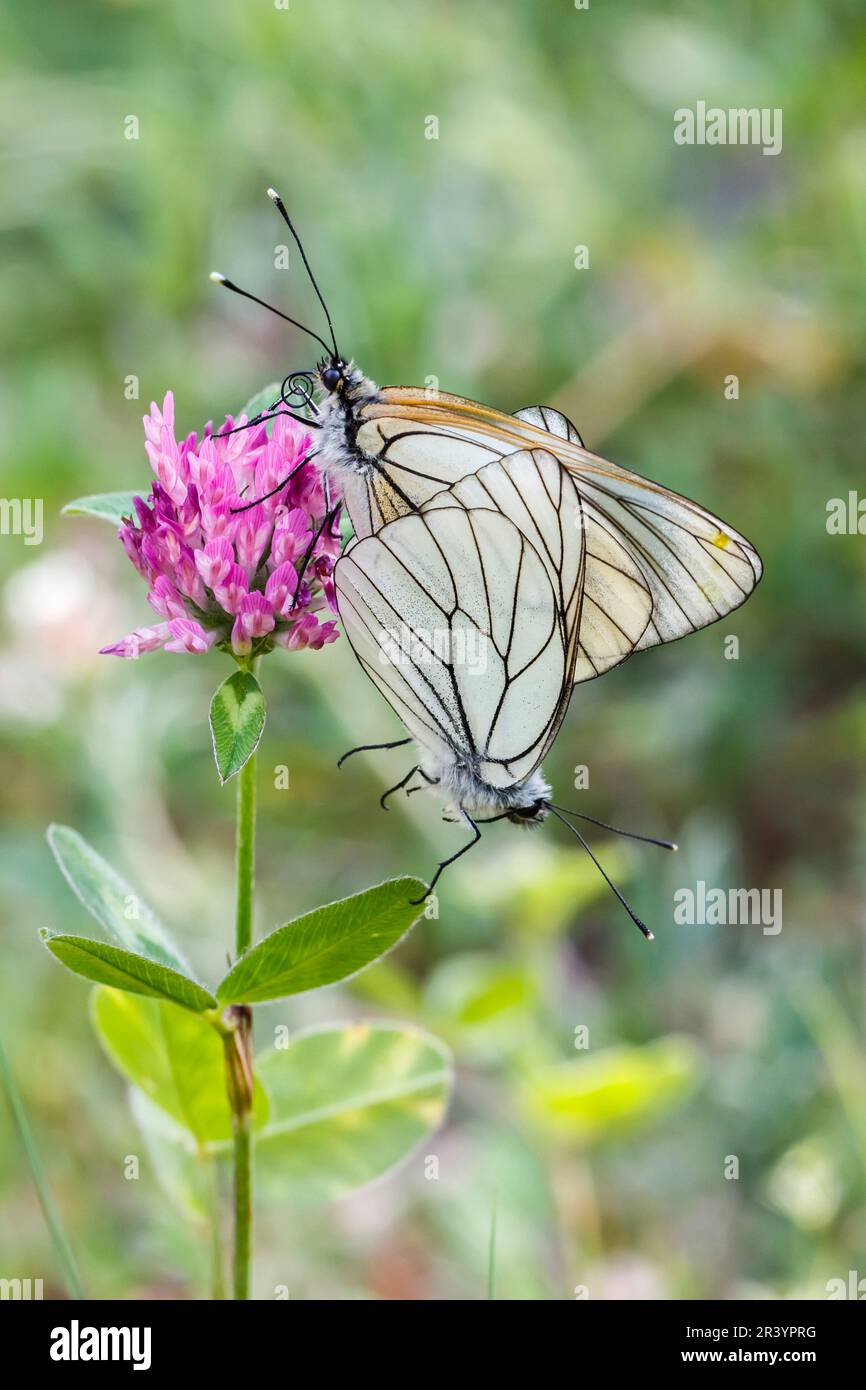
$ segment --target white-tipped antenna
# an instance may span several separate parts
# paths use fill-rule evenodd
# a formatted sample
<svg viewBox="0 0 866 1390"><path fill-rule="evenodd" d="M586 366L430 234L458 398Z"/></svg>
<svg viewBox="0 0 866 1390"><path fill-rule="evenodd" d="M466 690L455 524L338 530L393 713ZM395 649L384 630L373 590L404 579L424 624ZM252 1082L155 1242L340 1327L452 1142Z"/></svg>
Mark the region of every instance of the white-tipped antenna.
<svg viewBox="0 0 866 1390"><path fill-rule="evenodd" d="M655 939L652 931L634 911L624 896L611 879L588 844L579 830L551 803L547 802L548 808L577 838L602 876L632 920L647 940L651 941Z"/></svg>
<svg viewBox="0 0 866 1390"><path fill-rule="evenodd" d="M211 282L221 285L229 290L258 304L291 324L318 342L329 355L331 350L327 343L315 332L254 294L242 289L220 272L212 271L209 276Z"/></svg>
<svg viewBox="0 0 866 1390"><path fill-rule="evenodd" d="M288 227L298 249L309 278L325 315L330 333L333 347L334 358L339 359L340 355L336 340L329 310L311 268L299 236L290 218L282 198L274 188L268 187L267 194L274 204Z"/></svg>
<svg viewBox="0 0 866 1390"><path fill-rule="evenodd" d="M566 816L577 817L615 834L657 846L673 852L678 851L678 845L674 842L626 830L612 825L591 815L574 811L552 803L548 803L552 809Z"/></svg>

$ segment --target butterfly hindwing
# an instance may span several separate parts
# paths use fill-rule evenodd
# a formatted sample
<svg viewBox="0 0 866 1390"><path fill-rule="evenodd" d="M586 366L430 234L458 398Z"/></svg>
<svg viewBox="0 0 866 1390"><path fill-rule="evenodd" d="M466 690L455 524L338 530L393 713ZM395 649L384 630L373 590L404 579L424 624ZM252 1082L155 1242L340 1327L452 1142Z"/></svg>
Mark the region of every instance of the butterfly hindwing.
<svg viewBox="0 0 866 1390"><path fill-rule="evenodd" d="M572 682L592 678L629 657L645 634L651 616L652 602L649 587L641 570L600 511L582 497L576 480L562 468L557 457L547 449L522 450L489 464L425 504L426 511L458 501L464 506L490 507L508 516L534 547L547 568L567 636L567 665Z"/></svg>
<svg viewBox="0 0 866 1390"><path fill-rule="evenodd" d="M340 612L348 637L361 663L415 738L447 762L466 762L482 780L494 787L508 787L523 779L539 765L563 718L569 684L568 636L548 569L533 545L504 513L487 507L473 508L440 499L437 505L384 526L376 536L359 540L337 564L335 578Z"/></svg>

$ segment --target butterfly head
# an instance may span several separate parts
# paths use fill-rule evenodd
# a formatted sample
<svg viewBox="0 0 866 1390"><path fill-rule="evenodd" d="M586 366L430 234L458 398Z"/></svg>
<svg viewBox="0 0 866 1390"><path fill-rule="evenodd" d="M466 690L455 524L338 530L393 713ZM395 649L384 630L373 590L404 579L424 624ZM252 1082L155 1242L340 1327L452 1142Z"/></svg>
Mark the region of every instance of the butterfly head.
<svg viewBox="0 0 866 1390"><path fill-rule="evenodd" d="M315 374L316 382L320 392L324 421L332 416L341 420L349 417L354 418L362 407L378 398L378 388L363 373L353 361L347 361L336 353L318 362Z"/></svg>
<svg viewBox="0 0 866 1390"><path fill-rule="evenodd" d="M524 828L539 825L546 819L549 813L549 805L546 799L539 797L529 803L513 807L507 813L509 821Z"/></svg>
<svg viewBox="0 0 866 1390"><path fill-rule="evenodd" d="M317 363L316 378L324 403L340 407L342 412L353 412L378 397L378 390L374 383L368 380L356 364L335 354Z"/></svg>
<svg viewBox="0 0 866 1390"><path fill-rule="evenodd" d="M350 372L350 365L340 358L334 357L318 364L318 376L323 391L329 394L339 394L345 390Z"/></svg>

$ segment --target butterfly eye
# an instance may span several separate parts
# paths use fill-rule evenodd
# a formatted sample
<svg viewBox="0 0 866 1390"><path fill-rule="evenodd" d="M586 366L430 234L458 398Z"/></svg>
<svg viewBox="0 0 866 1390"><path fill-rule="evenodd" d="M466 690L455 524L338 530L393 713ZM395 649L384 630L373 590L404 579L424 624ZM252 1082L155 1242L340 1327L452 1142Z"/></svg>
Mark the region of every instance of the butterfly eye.
<svg viewBox="0 0 866 1390"><path fill-rule="evenodd" d="M342 373L338 367L332 365L327 367L322 373L322 381L325 387L330 391L334 391L338 388L342 381Z"/></svg>

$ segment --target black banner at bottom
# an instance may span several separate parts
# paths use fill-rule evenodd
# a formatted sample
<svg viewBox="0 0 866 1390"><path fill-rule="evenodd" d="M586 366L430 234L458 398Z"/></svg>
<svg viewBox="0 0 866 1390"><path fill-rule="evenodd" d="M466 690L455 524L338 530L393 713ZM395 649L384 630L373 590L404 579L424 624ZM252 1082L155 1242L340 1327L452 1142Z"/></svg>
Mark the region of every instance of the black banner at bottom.
<svg viewBox="0 0 866 1390"><path fill-rule="evenodd" d="M228 1375L290 1374L301 1346L309 1370L309 1331L322 1304L298 1301L237 1304L201 1302L92 1302L84 1303L4 1301L0 1304L0 1322L17 1366L62 1380L72 1375L94 1377L104 1369L142 1375L166 1372L217 1373L222 1384ZM590 1357L610 1371L666 1372L674 1368L761 1366L771 1369L804 1366L825 1374L844 1363L853 1363L862 1349L866 1321L858 1303L844 1302L599 1302L574 1301L545 1313L542 1365L549 1365L552 1335L565 1338L564 1352L586 1367ZM330 1377L343 1356L350 1371L359 1369L368 1337L413 1325L393 1322L394 1312L383 1317L383 1304L361 1302L328 1304L329 1334L319 1345ZM472 1303L473 1321L451 1353L442 1346L440 1366L453 1356L465 1368L473 1337L483 1336L478 1352L488 1361L496 1356L495 1334L502 1327L502 1348L513 1346L515 1310L505 1324L499 1324L495 1305L486 1310ZM429 1304L424 1318L440 1329L445 1303ZM520 1304L518 1316L533 1331L536 1327L531 1304ZM339 1335L334 1337L333 1309L340 1307ZM532 1357L531 1344L523 1349L527 1361ZM347 1329L346 1318L359 1320Z"/></svg>

